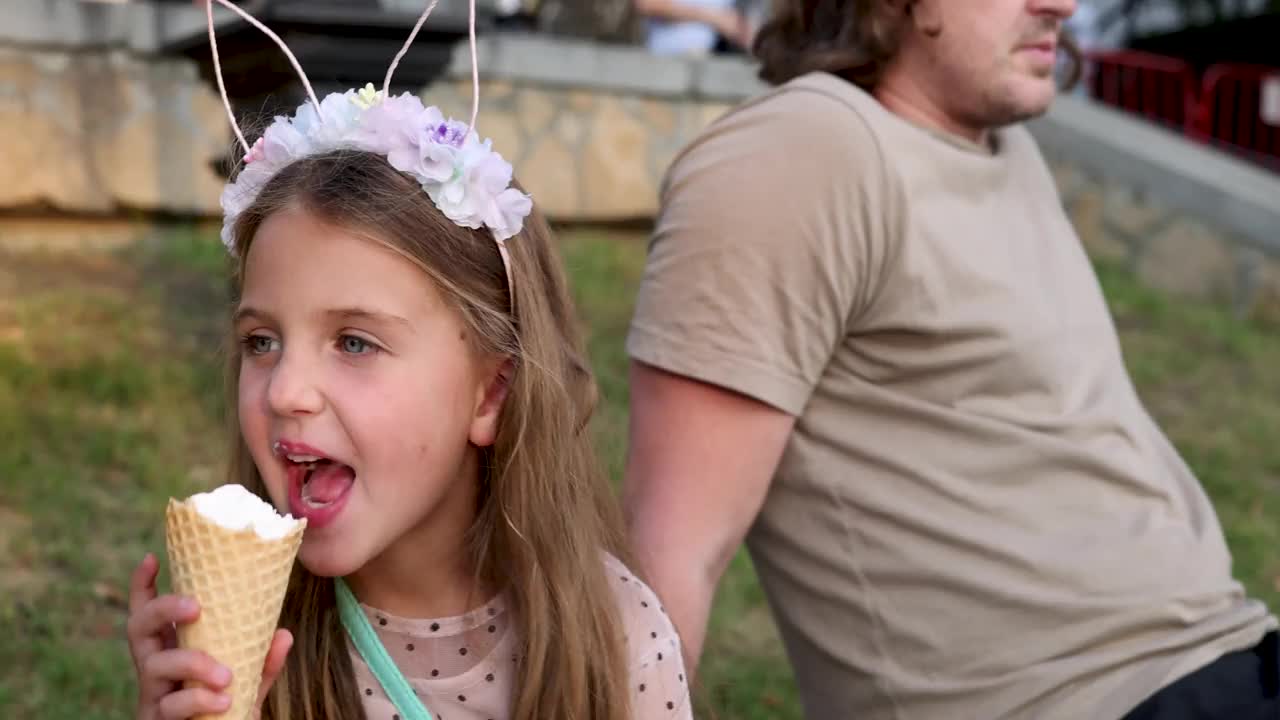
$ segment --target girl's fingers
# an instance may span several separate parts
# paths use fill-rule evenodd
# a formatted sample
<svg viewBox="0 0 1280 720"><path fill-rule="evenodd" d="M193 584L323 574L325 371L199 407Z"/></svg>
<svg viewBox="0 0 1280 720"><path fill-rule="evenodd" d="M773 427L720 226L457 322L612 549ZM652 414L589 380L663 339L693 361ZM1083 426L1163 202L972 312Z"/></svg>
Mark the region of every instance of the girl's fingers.
<svg viewBox="0 0 1280 720"><path fill-rule="evenodd" d="M273 638L264 665L262 680L258 697L258 706L261 707L270 689L285 666L287 655L293 644L292 634L286 629L278 629Z"/></svg>
<svg viewBox="0 0 1280 720"><path fill-rule="evenodd" d="M147 656L166 647L164 637L155 632L147 632L149 613L147 609L157 598L156 581L159 566L158 561L153 554L148 553L139 564L132 574L129 589L129 615L127 629L128 640L131 654L136 665L140 665Z"/></svg>
<svg viewBox="0 0 1280 720"><path fill-rule="evenodd" d="M162 635L171 625L191 623L199 614L199 606L193 599L175 595L165 595L150 600L139 609L131 613L127 625L127 633L131 647L140 650L160 643ZM137 660L144 660L147 653L134 654Z"/></svg>
<svg viewBox="0 0 1280 720"><path fill-rule="evenodd" d="M135 569L131 577L129 596L129 608L130 614L136 613L148 602L156 597L156 588L155 583L158 572L159 565L155 555L147 553Z"/></svg>
<svg viewBox="0 0 1280 720"><path fill-rule="evenodd" d="M204 688L189 688L167 694L158 703L159 717L163 720L185 720L196 716L222 713L230 707L231 700L229 695Z"/></svg>
<svg viewBox="0 0 1280 720"><path fill-rule="evenodd" d="M230 670L203 652L192 650L173 649L155 653L146 658L141 669L141 674L145 683L181 683L194 680L214 690L222 690L230 684L232 675Z"/></svg>

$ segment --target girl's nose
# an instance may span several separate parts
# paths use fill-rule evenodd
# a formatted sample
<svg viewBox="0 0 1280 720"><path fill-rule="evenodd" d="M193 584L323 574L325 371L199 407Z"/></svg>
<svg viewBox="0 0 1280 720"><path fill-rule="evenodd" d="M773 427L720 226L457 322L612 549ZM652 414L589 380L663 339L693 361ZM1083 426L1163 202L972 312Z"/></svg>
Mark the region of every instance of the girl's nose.
<svg viewBox="0 0 1280 720"><path fill-rule="evenodd" d="M268 389L268 401L272 412L280 416L299 416L315 414L322 410L324 403L323 396L316 382L316 371L311 362L299 354L284 351L272 373Z"/></svg>

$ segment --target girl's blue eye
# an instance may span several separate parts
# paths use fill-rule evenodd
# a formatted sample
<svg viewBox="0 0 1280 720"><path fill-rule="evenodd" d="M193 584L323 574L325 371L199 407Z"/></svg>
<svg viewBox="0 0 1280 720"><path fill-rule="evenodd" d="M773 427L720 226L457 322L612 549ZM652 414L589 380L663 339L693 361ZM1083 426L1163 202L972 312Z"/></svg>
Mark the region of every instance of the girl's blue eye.
<svg viewBox="0 0 1280 720"><path fill-rule="evenodd" d="M248 335L242 339L242 343L246 351L252 355L260 355L265 354L277 349L278 342L276 339L263 335Z"/></svg>
<svg viewBox="0 0 1280 720"><path fill-rule="evenodd" d="M343 352L355 355L369 354L378 350L373 344L359 337L351 335L344 335L339 338L340 346Z"/></svg>

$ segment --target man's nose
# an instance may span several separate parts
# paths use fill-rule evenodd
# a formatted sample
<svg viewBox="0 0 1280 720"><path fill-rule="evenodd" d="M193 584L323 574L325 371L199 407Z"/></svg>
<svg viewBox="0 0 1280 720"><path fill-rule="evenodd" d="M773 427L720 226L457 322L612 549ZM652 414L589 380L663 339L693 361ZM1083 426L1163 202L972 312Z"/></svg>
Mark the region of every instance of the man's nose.
<svg viewBox="0 0 1280 720"><path fill-rule="evenodd" d="M1077 0L1029 0L1030 9L1033 14L1051 16L1064 21L1072 16L1077 8Z"/></svg>

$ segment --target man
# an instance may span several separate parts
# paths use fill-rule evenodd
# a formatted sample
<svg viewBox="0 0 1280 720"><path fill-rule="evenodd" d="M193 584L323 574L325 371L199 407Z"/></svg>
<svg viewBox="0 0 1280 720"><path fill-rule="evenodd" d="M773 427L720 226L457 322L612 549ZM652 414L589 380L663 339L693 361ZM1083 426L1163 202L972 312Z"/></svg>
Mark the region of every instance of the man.
<svg viewBox="0 0 1280 720"><path fill-rule="evenodd" d="M764 77L779 86L721 118L677 158L663 186L662 207L627 347L633 359L631 444L626 489L632 538L644 568L683 635L690 668L699 656L715 586L744 535L793 664L807 716L819 720L939 720L1277 717L1276 620L1235 581L1220 525L1201 487L1141 405L1124 367L1117 335L1085 254L1062 209L1051 177L1022 121L1044 113L1051 101L1059 34L1075 0L784 0L756 43Z"/></svg>

